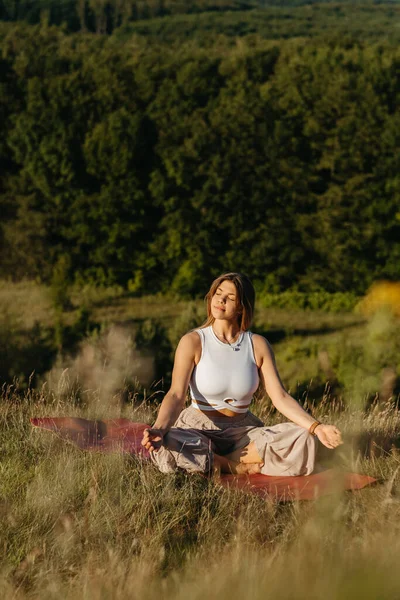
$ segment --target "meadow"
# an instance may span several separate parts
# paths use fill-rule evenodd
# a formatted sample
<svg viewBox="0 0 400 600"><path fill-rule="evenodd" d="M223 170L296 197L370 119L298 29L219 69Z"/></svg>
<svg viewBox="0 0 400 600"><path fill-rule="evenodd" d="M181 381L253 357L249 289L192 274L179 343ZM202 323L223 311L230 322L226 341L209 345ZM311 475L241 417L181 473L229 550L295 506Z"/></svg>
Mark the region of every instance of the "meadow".
<svg viewBox="0 0 400 600"><path fill-rule="evenodd" d="M346 492L311 501L281 504L233 490L222 489L217 480L179 474L167 476L135 457L82 451L47 432L31 428L29 417L65 415L98 418L122 417L151 424L168 380L141 382L126 370L128 362L140 371L140 345L132 343L133 330L145 340L155 340L162 330L171 342L194 320L202 321L203 301L186 302L162 297L136 298L117 288L70 290L70 308L58 316L51 290L35 283L3 284L0 297L9 311L1 326L13 325L22 345L37 328L54 332L61 317L64 327L73 327L84 302L91 323L98 324L73 347L59 350L51 370L34 378L4 383L0 405L0 447L1 549L0 590L4 598L185 598L227 598L236 594L251 598L338 598L390 599L398 597L400 585L397 570L400 542L399 460L400 420L395 389L384 399L382 374L397 358L398 321L386 311L369 318L357 313L258 307L255 326L272 340L283 380L303 405L319 418L339 425L346 441L334 454L321 453L320 462L326 466L368 474L378 479L377 485L354 493ZM274 423L280 418L262 392L254 400L253 411L267 423ZM346 365L352 376L347 379Z"/></svg>
<svg viewBox="0 0 400 600"><path fill-rule="evenodd" d="M149 422L155 417L151 398L137 405L134 400L118 410L95 393L85 407L76 407L72 398L62 401L45 389L27 392L22 398L5 386L0 408L1 436L1 560L0 589L4 598L175 598L194 597L227 598L238 592L244 597L317 598L397 598L399 589L397 564L400 547L399 456L396 446L400 433L399 413L390 405L366 413L352 409L338 411L327 401L314 410L316 415L339 425L345 434L346 444L329 459L329 466L370 474L380 480L376 486L353 493L348 492L302 503L279 504L240 492L221 488L217 481L180 473L168 476L159 473L154 466L124 455L83 452L47 432L31 429L28 417L46 415L77 415L93 417L113 417L122 415L133 420ZM267 402L260 399L255 402L254 411L270 423L276 420Z"/></svg>

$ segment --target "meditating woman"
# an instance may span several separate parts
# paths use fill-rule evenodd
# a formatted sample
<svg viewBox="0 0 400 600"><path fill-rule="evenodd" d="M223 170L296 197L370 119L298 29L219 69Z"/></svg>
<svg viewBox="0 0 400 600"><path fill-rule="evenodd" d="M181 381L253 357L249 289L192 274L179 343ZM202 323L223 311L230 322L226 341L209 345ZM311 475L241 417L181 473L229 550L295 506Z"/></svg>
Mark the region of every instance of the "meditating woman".
<svg viewBox="0 0 400 600"><path fill-rule="evenodd" d="M342 443L340 431L334 426L318 422L311 416L285 391L276 368L273 352L266 338L249 331L254 311L255 297L254 287L248 277L239 273L226 273L214 280L206 297L208 318L200 328L188 333L181 338L176 351L171 387L163 400L154 426L144 432L142 445L149 450L152 459L162 472L170 472L181 469L191 472L207 473L216 470L226 473L246 474L261 473L267 475L308 475L314 471L317 439L328 448L334 448ZM268 427L248 410L253 396L261 381L276 409L291 421ZM184 409L188 386L190 390L191 405Z"/></svg>

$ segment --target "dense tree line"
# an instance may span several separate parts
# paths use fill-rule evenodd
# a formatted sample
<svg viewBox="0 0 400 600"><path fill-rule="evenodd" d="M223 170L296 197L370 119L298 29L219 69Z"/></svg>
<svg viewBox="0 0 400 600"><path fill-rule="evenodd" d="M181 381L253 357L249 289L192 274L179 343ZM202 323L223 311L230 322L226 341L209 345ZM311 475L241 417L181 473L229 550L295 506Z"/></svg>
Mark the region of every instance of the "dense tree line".
<svg viewBox="0 0 400 600"><path fill-rule="evenodd" d="M329 0L0 0L0 21L25 21L33 25L45 21L52 25L62 25L68 32L89 31L108 35L121 26L133 25L135 31L171 39L180 29L180 35L193 37L194 32L200 37L211 30L233 36L256 33L268 38L290 37L298 35L316 35L338 29L357 35L393 37L398 39L399 35L396 23L399 18L399 6L397 0Z"/></svg>
<svg viewBox="0 0 400 600"><path fill-rule="evenodd" d="M0 0L0 19L10 21L26 21L31 24L37 24L45 17L50 24L60 25L65 24L69 31L88 30L100 33L110 33L117 27L131 21L178 14L188 14L206 11L244 10L256 7L261 4L256 0L130 0Z"/></svg>
<svg viewBox="0 0 400 600"><path fill-rule="evenodd" d="M199 14L180 14L165 18L157 18L128 22L118 29L118 35L123 39L135 34L159 42L178 45L187 40L195 41L197 45L206 46L218 36L227 36L234 44L239 36L257 35L267 39L277 40L302 37L323 39L337 37L340 44L345 44L345 38L349 38L350 42L357 38L360 42L388 40L392 43L400 43L400 4L395 5L385 4L384 6L361 2L349 4L341 3L311 4L304 6L268 6L245 11L237 11L203 12Z"/></svg>
<svg viewBox="0 0 400 600"><path fill-rule="evenodd" d="M223 37L204 48L190 42L174 48L145 38L67 34L62 29L42 24L37 26L2 24L1 28L0 141L1 276L16 278L35 277L48 282L53 276L107 283L117 282L138 293L172 290L190 294L203 291L210 277L224 269L245 270L257 281L258 287L274 291L296 285L301 289L351 290L362 293L374 278L400 278L400 112L400 50L388 43L362 43L346 39L267 41L252 35L234 43Z"/></svg>

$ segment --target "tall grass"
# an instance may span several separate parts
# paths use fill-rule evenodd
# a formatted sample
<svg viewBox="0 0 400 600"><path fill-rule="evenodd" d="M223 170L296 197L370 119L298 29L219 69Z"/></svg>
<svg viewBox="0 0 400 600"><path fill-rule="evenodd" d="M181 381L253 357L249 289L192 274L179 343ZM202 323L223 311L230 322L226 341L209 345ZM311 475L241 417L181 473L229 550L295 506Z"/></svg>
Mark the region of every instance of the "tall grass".
<svg viewBox="0 0 400 600"><path fill-rule="evenodd" d="M167 476L158 472L154 466L128 456L81 451L47 432L30 428L29 417L33 415L125 416L134 420L149 422L155 417L151 402L107 408L94 392L90 406L78 408L67 398L63 400L45 391L28 391L23 399L10 388L4 388L0 408L1 475L0 480L0 551L2 555L0 571L0 591L3 598L83 598L92 600L138 598L268 598L381 599L397 597L400 586L397 564L400 552L399 458L395 447L400 433L400 419L390 403L382 410L365 413L349 410L339 412L327 401L319 406L316 414L341 426L349 440L333 461L343 468L364 472L385 480L383 484L355 493L345 493L306 503L277 504L269 500L220 487L217 481L179 473ZM262 399L255 403L254 411L272 423L276 418ZM365 455L360 445L364 434L377 441ZM387 446L381 449L382 438Z"/></svg>
<svg viewBox="0 0 400 600"><path fill-rule="evenodd" d="M163 298L141 299L122 295L119 290L107 290L89 302L96 322L119 323L119 328L106 328L86 340L77 354L57 363L40 389L32 390L26 378L25 392L4 384L0 402L0 592L4 598L66 599L187 598L229 598L235 596L258 598L390 599L400 597L400 579L396 572L400 551L400 418L393 395L393 378L399 371L399 321L384 312L367 321L356 315L258 309L257 316L258 330L274 340L279 368L285 382L308 382L301 400L312 406L311 377L318 377L324 386L329 369L345 390L346 400L330 393L328 384L313 411L316 418L339 425L347 442L334 454L322 453L319 460L326 465L366 473L383 481L379 485L354 493L344 493L306 503L277 504L269 500L220 487L218 481L179 473L167 476L135 457L81 451L45 431L31 429L30 416L71 415L93 418L125 417L150 424L155 417L157 392L142 387L137 394L133 386L124 396L122 389L136 372L144 372L143 358L131 342L129 327L137 324L142 346L158 340L162 327L147 318L157 318L165 327L171 347L183 332L202 321L203 303L169 303ZM0 290L7 311L2 319L3 343L32 326L28 305L23 303L27 287ZM33 315L46 314L45 326L50 328L52 316L44 288L38 293L32 288ZM262 395L255 399L253 411L268 424L282 419ZM38 364L38 355L16 336L15 355L32 367Z"/></svg>

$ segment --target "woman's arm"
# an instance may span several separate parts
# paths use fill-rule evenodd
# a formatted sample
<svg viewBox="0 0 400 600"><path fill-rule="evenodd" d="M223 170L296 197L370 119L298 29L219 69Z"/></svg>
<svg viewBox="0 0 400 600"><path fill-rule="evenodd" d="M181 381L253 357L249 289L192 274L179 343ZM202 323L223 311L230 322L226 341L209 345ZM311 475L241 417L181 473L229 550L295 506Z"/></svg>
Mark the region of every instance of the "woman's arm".
<svg viewBox="0 0 400 600"><path fill-rule="evenodd" d="M277 410L289 419L298 425L307 429L315 422L315 419L306 412L295 399L288 394L284 388L278 373L272 348L264 337L254 334L252 339L254 347L255 357L264 386L267 393ZM321 424L315 429L315 433L322 443L329 448L334 448L342 443L340 431L334 426Z"/></svg>
<svg viewBox="0 0 400 600"><path fill-rule="evenodd" d="M201 342L198 334L194 332L190 332L181 338L176 350L173 370L171 387L163 399L155 424L151 429L146 429L142 441L142 445L146 447L149 451L157 450L162 444L163 437L173 425L184 407L186 395L190 379L195 363L196 354L199 350Z"/></svg>

